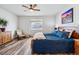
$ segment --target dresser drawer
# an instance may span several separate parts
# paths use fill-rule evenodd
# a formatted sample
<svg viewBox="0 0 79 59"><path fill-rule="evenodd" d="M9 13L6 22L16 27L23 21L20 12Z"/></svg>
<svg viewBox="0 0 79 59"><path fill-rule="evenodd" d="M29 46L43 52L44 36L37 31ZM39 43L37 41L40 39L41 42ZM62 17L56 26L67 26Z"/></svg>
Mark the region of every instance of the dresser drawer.
<svg viewBox="0 0 79 59"><path fill-rule="evenodd" d="M0 46L3 42L1 35L0 36Z"/></svg>
<svg viewBox="0 0 79 59"><path fill-rule="evenodd" d="M1 45L10 41L11 41L11 32L7 31L8 32L1 32L0 35L0 45Z"/></svg>

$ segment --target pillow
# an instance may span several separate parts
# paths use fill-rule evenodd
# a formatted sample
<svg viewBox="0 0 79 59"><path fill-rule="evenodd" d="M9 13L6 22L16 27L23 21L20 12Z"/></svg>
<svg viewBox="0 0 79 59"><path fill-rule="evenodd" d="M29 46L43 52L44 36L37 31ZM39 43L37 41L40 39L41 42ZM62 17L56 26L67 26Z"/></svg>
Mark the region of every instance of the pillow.
<svg viewBox="0 0 79 59"><path fill-rule="evenodd" d="M55 31L53 32L49 35L56 36L58 37L60 35L56 33L59 31Z"/></svg>
<svg viewBox="0 0 79 59"><path fill-rule="evenodd" d="M55 34L59 31L54 31L50 34Z"/></svg>
<svg viewBox="0 0 79 59"><path fill-rule="evenodd" d="M70 38L68 37L70 32L63 32L63 36L61 37L66 38Z"/></svg>
<svg viewBox="0 0 79 59"><path fill-rule="evenodd" d="M60 38L68 38L69 32L59 31L57 31L56 33L56 37L57 36Z"/></svg>
<svg viewBox="0 0 79 59"><path fill-rule="evenodd" d="M18 30L17 29L17 34L20 35L22 35L22 31Z"/></svg>
<svg viewBox="0 0 79 59"><path fill-rule="evenodd" d="M57 31L56 33L56 37L57 36L61 38L63 37L63 32L59 31Z"/></svg>
<svg viewBox="0 0 79 59"><path fill-rule="evenodd" d="M71 38L71 36L73 32L73 30L71 30L69 34L68 38Z"/></svg>

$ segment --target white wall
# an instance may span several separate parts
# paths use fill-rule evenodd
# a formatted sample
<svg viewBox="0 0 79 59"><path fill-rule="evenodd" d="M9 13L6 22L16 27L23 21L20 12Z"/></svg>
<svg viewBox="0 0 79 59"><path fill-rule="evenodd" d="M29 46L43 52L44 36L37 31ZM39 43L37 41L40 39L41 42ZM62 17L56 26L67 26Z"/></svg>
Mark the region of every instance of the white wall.
<svg viewBox="0 0 79 59"><path fill-rule="evenodd" d="M11 32L13 36L14 30L16 30L17 26L17 16L9 12L8 11L1 8L0 9L0 18L3 18L7 20L8 22L6 29L6 31L11 31Z"/></svg>
<svg viewBox="0 0 79 59"><path fill-rule="evenodd" d="M31 23L33 19L37 19L34 21L41 21L38 19L43 19L43 28L42 32L48 32L53 31L53 28L55 24L55 17L53 16L29 16L25 17L19 17L18 22L19 24L18 25L19 29L24 30L22 31L26 32L30 34L33 34L37 32L40 32L42 30L36 31L32 31L31 28Z"/></svg>
<svg viewBox="0 0 79 59"><path fill-rule="evenodd" d="M61 10L56 16L56 25L59 26L75 26L79 25L79 6L76 6L72 5L74 6L64 7L62 12ZM73 8L73 23L63 24L61 22L61 14L71 8L72 8Z"/></svg>

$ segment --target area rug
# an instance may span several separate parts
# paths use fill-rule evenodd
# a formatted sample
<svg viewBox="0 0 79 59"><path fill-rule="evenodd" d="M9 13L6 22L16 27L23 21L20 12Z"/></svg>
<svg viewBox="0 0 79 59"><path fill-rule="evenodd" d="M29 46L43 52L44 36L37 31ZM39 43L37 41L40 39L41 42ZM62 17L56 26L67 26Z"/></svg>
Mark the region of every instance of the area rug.
<svg viewBox="0 0 79 59"><path fill-rule="evenodd" d="M2 49L0 51L0 55L15 55L20 54L18 53L23 54L23 50L21 53L20 52L24 47L24 46L26 43L27 39L22 39L24 40L20 40L16 42L17 41L11 42L13 43L8 44ZM27 45L26 44L26 46L27 46Z"/></svg>

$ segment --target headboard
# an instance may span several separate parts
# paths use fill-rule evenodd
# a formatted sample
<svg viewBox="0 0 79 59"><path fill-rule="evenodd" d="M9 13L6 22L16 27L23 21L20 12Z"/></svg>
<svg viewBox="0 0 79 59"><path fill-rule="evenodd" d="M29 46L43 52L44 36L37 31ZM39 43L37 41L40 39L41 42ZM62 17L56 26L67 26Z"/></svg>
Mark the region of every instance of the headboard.
<svg viewBox="0 0 79 59"><path fill-rule="evenodd" d="M72 32L71 37L75 39L79 39L79 26L60 26L59 28L63 30L63 29L68 32Z"/></svg>
<svg viewBox="0 0 79 59"><path fill-rule="evenodd" d="M64 29L66 31L70 32L77 29L77 26L61 26L58 28L63 30Z"/></svg>
<svg viewBox="0 0 79 59"><path fill-rule="evenodd" d="M78 33L75 31L73 31L71 37L75 39L79 39L79 33Z"/></svg>

